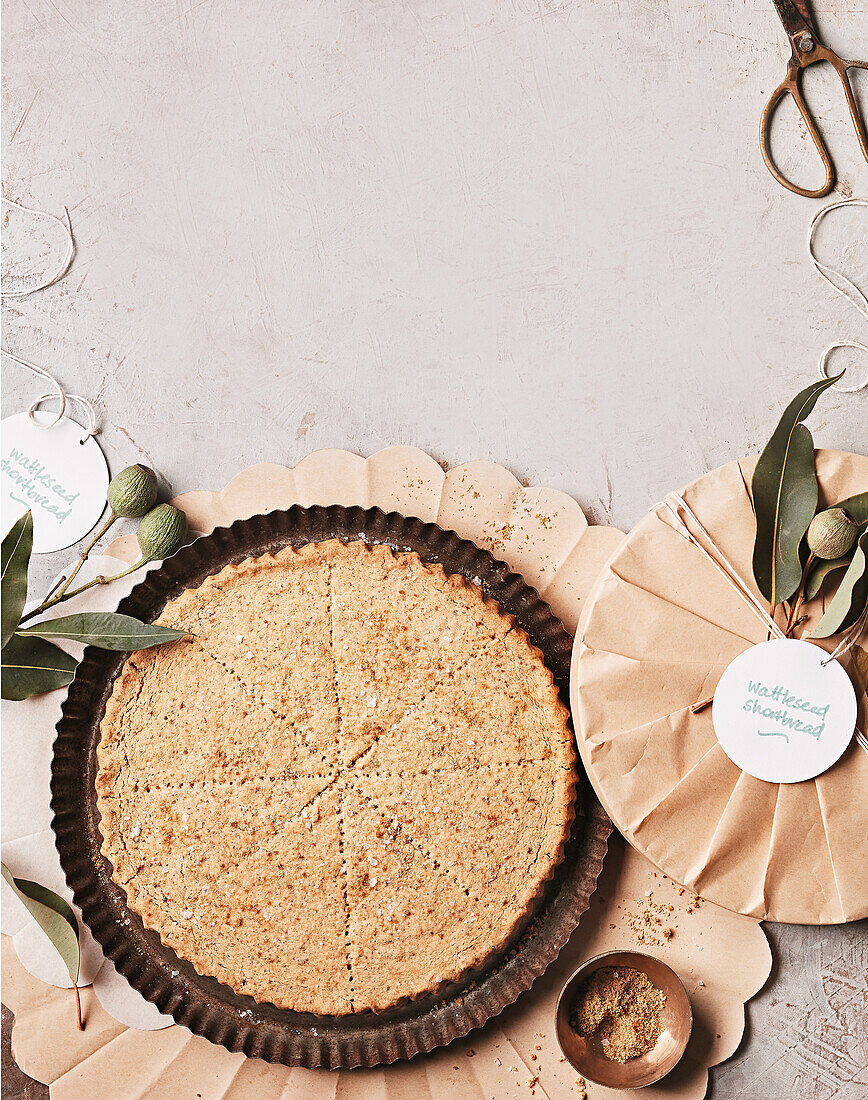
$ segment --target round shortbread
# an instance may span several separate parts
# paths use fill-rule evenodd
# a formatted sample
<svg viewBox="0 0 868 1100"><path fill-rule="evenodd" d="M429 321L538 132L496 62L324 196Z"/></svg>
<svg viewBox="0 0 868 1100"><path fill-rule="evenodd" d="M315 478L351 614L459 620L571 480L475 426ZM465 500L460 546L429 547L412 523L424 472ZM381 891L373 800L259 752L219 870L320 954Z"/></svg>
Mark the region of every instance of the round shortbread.
<svg viewBox="0 0 868 1100"><path fill-rule="evenodd" d="M188 631L187 638L131 655L116 682L101 727L97 787L105 854L134 911L180 956L237 991L280 1007L331 1015L380 1010L461 979L509 944L528 916L561 858L573 817L575 757L568 717L540 653L521 630L473 585L408 552L334 540L231 565L168 604L157 622Z"/></svg>

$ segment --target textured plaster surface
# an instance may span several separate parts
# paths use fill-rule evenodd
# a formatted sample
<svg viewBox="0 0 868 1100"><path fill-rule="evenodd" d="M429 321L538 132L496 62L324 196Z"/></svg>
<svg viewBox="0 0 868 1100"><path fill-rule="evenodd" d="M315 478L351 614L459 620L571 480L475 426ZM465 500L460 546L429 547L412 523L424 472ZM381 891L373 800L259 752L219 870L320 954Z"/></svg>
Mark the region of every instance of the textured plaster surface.
<svg viewBox="0 0 868 1100"><path fill-rule="evenodd" d="M3 194L56 213L68 206L78 249L70 276L43 294L3 305L4 346L53 369L68 388L94 400L112 469L142 459L158 470L168 491L220 487L239 469L263 459L292 464L311 449L336 445L368 454L389 443L415 443L447 463L490 457L532 483L556 486L576 496L592 518L628 528L665 492L736 456L759 449L788 398L815 376L818 353L831 339L868 339L865 323L812 272L803 253L807 222L819 204L784 192L767 176L755 138L761 106L782 75L786 47L772 4L763 0L649 0L628 4L610 0L372 0L239 4L221 0L10 0L4 7ZM836 929L770 929L777 961L773 979L749 1009L749 1033L735 1058L713 1073L712 1096L764 1100L786 1096L861 1098L866 1090L865 924ZM868 194L868 175L831 76L808 84L840 172L839 194ZM63 254L58 230L7 209L6 264L13 280ZM866 397L829 394L810 420L818 444L866 451ZM868 211L832 213L818 238L818 252L868 282ZM864 0L821 0L816 15L827 42L845 54L868 55L868 12ZM810 183L816 176L804 128L785 112L776 133L782 159ZM39 383L4 362L4 413L18 411L40 392ZM63 560L46 558L33 571L41 585ZM868 370L864 359L841 355L854 374Z"/></svg>

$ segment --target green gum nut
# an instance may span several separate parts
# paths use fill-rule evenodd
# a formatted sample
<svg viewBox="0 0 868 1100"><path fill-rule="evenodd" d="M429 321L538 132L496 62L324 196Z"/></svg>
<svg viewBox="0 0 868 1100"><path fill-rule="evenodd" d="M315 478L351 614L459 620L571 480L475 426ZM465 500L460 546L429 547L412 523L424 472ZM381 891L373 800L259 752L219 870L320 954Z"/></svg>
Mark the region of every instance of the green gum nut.
<svg viewBox="0 0 868 1100"><path fill-rule="evenodd" d="M833 507L817 514L810 523L807 533L808 546L814 557L825 560L833 560L845 556L854 545L858 526L846 510L840 507Z"/></svg>
<svg viewBox="0 0 868 1100"><path fill-rule="evenodd" d="M107 494L107 501L115 516L127 518L138 518L143 516L153 508L156 502L158 489L156 476L153 470L137 463L121 471L111 480Z"/></svg>
<svg viewBox="0 0 868 1100"><path fill-rule="evenodd" d="M184 512L169 504L161 504L144 516L137 531L137 539L144 561L162 560L172 555L183 545L187 530L187 520Z"/></svg>

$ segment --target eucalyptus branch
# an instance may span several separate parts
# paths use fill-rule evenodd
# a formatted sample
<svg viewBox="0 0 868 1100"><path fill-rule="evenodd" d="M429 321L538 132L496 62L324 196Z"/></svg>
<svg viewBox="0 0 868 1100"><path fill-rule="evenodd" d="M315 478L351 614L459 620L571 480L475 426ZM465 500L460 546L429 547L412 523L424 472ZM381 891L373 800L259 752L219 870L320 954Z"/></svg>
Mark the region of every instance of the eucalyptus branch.
<svg viewBox="0 0 868 1100"><path fill-rule="evenodd" d="M115 580L120 579L126 576L148 563L151 559L143 556L141 559L124 570L114 575L106 577L102 575L98 576L91 581L73 590L67 592L64 599L70 598L83 592L97 585L107 584Z"/></svg>
<svg viewBox="0 0 868 1100"><path fill-rule="evenodd" d="M65 576L61 575L55 582L52 587L46 595L45 599L49 598L57 592L61 585L63 585L67 578Z"/></svg>
<svg viewBox="0 0 868 1100"><path fill-rule="evenodd" d="M74 912L67 901L46 887L34 881L15 877L5 864L0 864L0 874L46 936L60 957L67 971L75 993L78 1029L84 1031L79 988L81 955L78 923Z"/></svg>
<svg viewBox="0 0 868 1100"><path fill-rule="evenodd" d="M98 541L102 538L119 517L115 512L111 511L109 516L105 523L80 554L79 559L69 576L61 585L54 602L59 602L63 595L67 590ZM51 604L44 604L43 609Z"/></svg>
<svg viewBox="0 0 868 1100"><path fill-rule="evenodd" d="M99 575L91 581L76 588L62 593L22 616L19 623L24 623L53 606L72 598L89 589L98 585L103 585L124 577L146 564L153 559L142 557L139 561L117 574L110 576Z"/></svg>
<svg viewBox="0 0 868 1100"><path fill-rule="evenodd" d="M858 640L862 633L868 626L868 602L851 626L843 632L838 648L841 653L845 653L852 649Z"/></svg>
<svg viewBox="0 0 868 1100"><path fill-rule="evenodd" d="M804 600L805 588L811 568L816 559L815 554L811 550L806 561L795 599L791 602L784 633L788 637L798 621L798 615Z"/></svg>
<svg viewBox="0 0 868 1100"><path fill-rule="evenodd" d="M136 618L116 612L83 611L55 618L43 618L46 612L96 586L126 577L146 564L172 556L183 545L188 528L184 512L169 504L156 505L157 478L149 468L137 465L123 470L110 481L107 496L109 515L86 544L77 559L52 586L40 603L27 612L28 574L33 547L33 517L30 510L20 517L3 539L2 598L0 604L2 663L1 692L4 699L19 700L68 686L73 678L78 661L55 641L63 639L101 648L126 652L161 645L183 637L184 632L141 622ZM100 575L85 584L75 584L85 560L118 518L138 519L137 539L140 559L112 576ZM81 1022L80 997L76 991L77 1011Z"/></svg>
<svg viewBox="0 0 868 1100"><path fill-rule="evenodd" d="M119 517L112 511L107 520L80 554L79 559L67 578L62 578L50 591L41 604L22 616L20 621L24 622L38 615L75 594L82 589L69 592L69 587L99 540Z"/></svg>
<svg viewBox="0 0 868 1100"><path fill-rule="evenodd" d="M78 1031L84 1031L85 1029L82 1017L81 1002L79 988L77 982L73 982L73 988L76 1002L77 1020Z"/></svg>

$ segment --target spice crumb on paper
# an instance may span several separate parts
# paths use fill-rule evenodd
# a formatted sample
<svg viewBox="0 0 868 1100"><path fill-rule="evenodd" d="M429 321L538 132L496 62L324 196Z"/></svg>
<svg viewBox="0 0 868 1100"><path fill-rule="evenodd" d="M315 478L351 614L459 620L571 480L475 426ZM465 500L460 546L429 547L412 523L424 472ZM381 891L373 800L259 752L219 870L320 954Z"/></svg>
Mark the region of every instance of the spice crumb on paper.
<svg viewBox="0 0 868 1100"><path fill-rule="evenodd" d="M692 914L700 909L702 899L694 893L686 904L674 905L667 901L655 899L655 889L644 891L644 896L635 898L635 910L618 906L623 914L622 920L633 935L635 944L639 946L662 946L673 939L678 931L678 921L680 917ZM655 884L655 888L669 885L677 897L683 897L686 892L685 888L664 880ZM618 923L610 923L609 928L614 931L618 928Z"/></svg>

